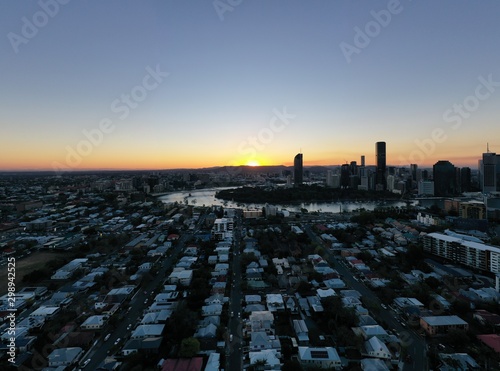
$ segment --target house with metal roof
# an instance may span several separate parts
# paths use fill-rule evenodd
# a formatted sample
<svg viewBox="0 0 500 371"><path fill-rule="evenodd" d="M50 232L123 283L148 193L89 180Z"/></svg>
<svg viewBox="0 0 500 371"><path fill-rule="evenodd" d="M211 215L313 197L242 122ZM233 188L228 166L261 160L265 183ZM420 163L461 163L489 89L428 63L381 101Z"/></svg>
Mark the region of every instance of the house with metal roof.
<svg viewBox="0 0 500 371"><path fill-rule="evenodd" d="M331 369L340 370L342 366L341 364L341 360L335 348L331 347L305 347L299 346L298 351L298 357L299 361L303 367L317 367L327 369Z"/></svg>
<svg viewBox="0 0 500 371"><path fill-rule="evenodd" d="M380 340L377 336L373 336L367 340L364 344L366 353L367 356L376 358L385 359L391 359L392 355L385 343Z"/></svg>
<svg viewBox="0 0 500 371"><path fill-rule="evenodd" d="M452 329L459 329L467 331L469 326L467 322L463 320L459 317L455 315L449 316L429 316L420 318L420 324L423 329L427 332L427 334L432 336L434 335L446 333Z"/></svg>
<svg viewBox="0 0 500 371"><path fill-rule="evenodd" d="M83 353L83 349L79 347L70 347L68 348L57 348L52 351L47 357L49 365L49 367L69 366L78 362Z"/></svg>

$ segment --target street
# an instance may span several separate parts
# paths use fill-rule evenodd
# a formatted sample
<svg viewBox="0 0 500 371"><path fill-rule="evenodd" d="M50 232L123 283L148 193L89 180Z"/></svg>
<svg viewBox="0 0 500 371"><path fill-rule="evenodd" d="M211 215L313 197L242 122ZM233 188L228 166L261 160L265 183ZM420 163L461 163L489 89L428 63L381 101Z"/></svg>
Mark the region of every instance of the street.
<svg viewBox="0 0 500 371"><path fill-rule="evenodd" d="M110 333L110 337L107 341L103 341L105 334L99 340L95 347L91 348L88 354L81 360L91 359L84 370L96 370L108 355L108 353L114 346L116 340L121 339L117 347L121 348L128 338L132 330L127 330L127 326L130 324L135 327L135 325L142 316L146 304L144 302L148 297L150 305L152 298L150 295L163 281L167 272L177 260L178 255L184 248L186 243L192 235L186 231L179 239L171 251L171 255L163 260L162 265L153 279L148 283L146 287L138 288L138 290L130 302L128 312L124 314L125 319L119 323L118 327ZM203 222L203 216L198 222L199 227ZM127 310L126 308L121 308L122 311Z"/></svg>
<svg viewBox="0 0 500 371"><path fill-rule="evenodd" d="M336 269L342 277L343 281L351 288L359 292L363 298L367 299L377 305L381 310L377 313L369 313L377 320L385 322L390 329L395 329L399 335L401 341L401 345L406 347L414 362L404 364L404 371L414 370L418 371L427 370L427 364L426 345L425 340L412 330L402 326L391 310L384 310L381 306L381 302L374 292L356 279L348 268L342 264L340 264L329 249L325 249L328 261L333 269ZM315 241L323 245L321 239L314 233L308 224L305 229L311 241Z"/></svg>
<svg viewBox="0 0 500 371"><path fill-rule="evenodd" d="M243 352L242 347L243 339L241 315L242 311L242 302L243 296L241 288L242 279L242 275L240 263L241 247L241 220L239 216L235 219L235 226L233 236L233 257L232 266L233 274L231 278L232 283L229 307L230 316L229 320L226 353L226 370L243 370Z"/></svg>

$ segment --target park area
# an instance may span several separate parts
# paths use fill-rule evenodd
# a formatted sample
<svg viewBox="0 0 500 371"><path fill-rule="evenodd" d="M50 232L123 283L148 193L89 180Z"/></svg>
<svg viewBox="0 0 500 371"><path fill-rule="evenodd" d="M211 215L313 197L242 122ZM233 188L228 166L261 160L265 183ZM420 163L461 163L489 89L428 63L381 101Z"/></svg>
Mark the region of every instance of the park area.
<svg viewBox="0 0 500 371"><path fill-rule="evenodd" d="M48 267L48 262L65 258L68 254L49 252L36 252L21 259L16 259L15 266L15 286L17 291L24 287L34 285L31 283L27 283L23 282L24 276L31 273L36 270L40 270ZM0 295L7 293L8 281L7 276L9 264L0 267ZM7 258L5 258L6 262Z"/></svg>

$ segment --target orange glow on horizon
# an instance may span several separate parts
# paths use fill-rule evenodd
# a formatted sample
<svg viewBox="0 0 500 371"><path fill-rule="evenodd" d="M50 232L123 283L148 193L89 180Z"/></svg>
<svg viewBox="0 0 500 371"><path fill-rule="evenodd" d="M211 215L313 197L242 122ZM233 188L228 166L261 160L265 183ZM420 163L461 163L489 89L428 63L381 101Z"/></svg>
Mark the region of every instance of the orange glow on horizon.
<svg viewBox="0 0 500 371"><path fill-rule="evenodd" d="M251 160L247 162L246 165L252 167L254 167L261 166L259 162L255 160Z"/></svg>
<svg viewBox="0 0 500 371"><path fill-rule="evenodd" d="M156 170L190 168L194 169L227 166L293 166L293 159L294 153L284 155L277 153L265 157L259 154L258 158L240 158L240 160L228 158L227 154L212 154L208 153L201 155L197 152L171 153L158 153L146 150L139 154L131 152L110 151L99 148L96 152L86 157L82 157L79 161L73 161L60 151L39 152L35 157L31 153L19 152L12 156L6 156L0 159L0 170L13 171L37 171L58 170L52 164L59 164L61 169L66 170ZM431 168L438 160L448 160L457 167L467 166L475 170L482 153L465 153L455 156L451 153L436 154L415 162L420 168ZM360 165L360 155L349 154L345 155L322 153L317 153L304 151L304 166L337 166L346 162L355 161ZM408 158L407 154L394 153L388 153L387 166L401 166L408 167L412 161L401 161L400 158ZM366 152L366 166L375 166L375 154Z"/></svg>

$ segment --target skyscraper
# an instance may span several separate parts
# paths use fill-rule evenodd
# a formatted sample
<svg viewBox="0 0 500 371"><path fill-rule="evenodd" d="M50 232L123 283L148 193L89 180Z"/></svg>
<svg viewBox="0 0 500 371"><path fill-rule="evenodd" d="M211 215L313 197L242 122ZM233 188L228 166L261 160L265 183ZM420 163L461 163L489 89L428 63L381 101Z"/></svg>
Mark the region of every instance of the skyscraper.
<svg viewBox="0 0 500 371"><path fill-rule="evenodd" d="M341 188L345 189L349 187L350 183L350 166L347 164L342 164L341 167L341 171L340 182Z"/></svg>
<svg viewBox="0 0 500 371"><path fill-rule="evenodd" d="M376 190L386 190L387 186L386 181L386 142L376 142L376 177L375 182Z"/></svg>
<svg viewBox="0 0 500 371"><path fill-rule="evenodd" d="M433 165L434 191L434 195L446 197L447 196L453 196L457 194L456 177L456 173L455 166L451 162L442 160Z"/></svg>
<svg viewBox="0 0 500 371"><path fill-rule="evenodd" d="M303 183L303 156L301 152L294 157L294 185L297 186Z"/></svg>
<svg viewBox="0 0 500 371"><path fill-rule="evenodd" d="M486 152L488 153L483 153L480 171L480 178L481 189L483 193L493 192L497 190L496 178L497 158L496 154L491 152Z"/></svg>
<svg viewBox="0 0 500 371"><path fill-rule="evenodd" d="M417 181L417 175L418 165L416 164L410 164L410 168L412 179L413 181Z"/></svg>
<svg viewBox="0 0 500 371"><path fill-rule="evenodd" d="M472 183L471 179L472 179L471 173L471 169L468 167L462 167L460 171L460 175L461 191L464 192L469 192L471 189Z"/></svg>
<svg viewBox="0 0 500 371"><path fill-rule="evenodd" d="M350 166L350 174L353 175L358 175L358 169L356 161L351 161Z"/></svg>

